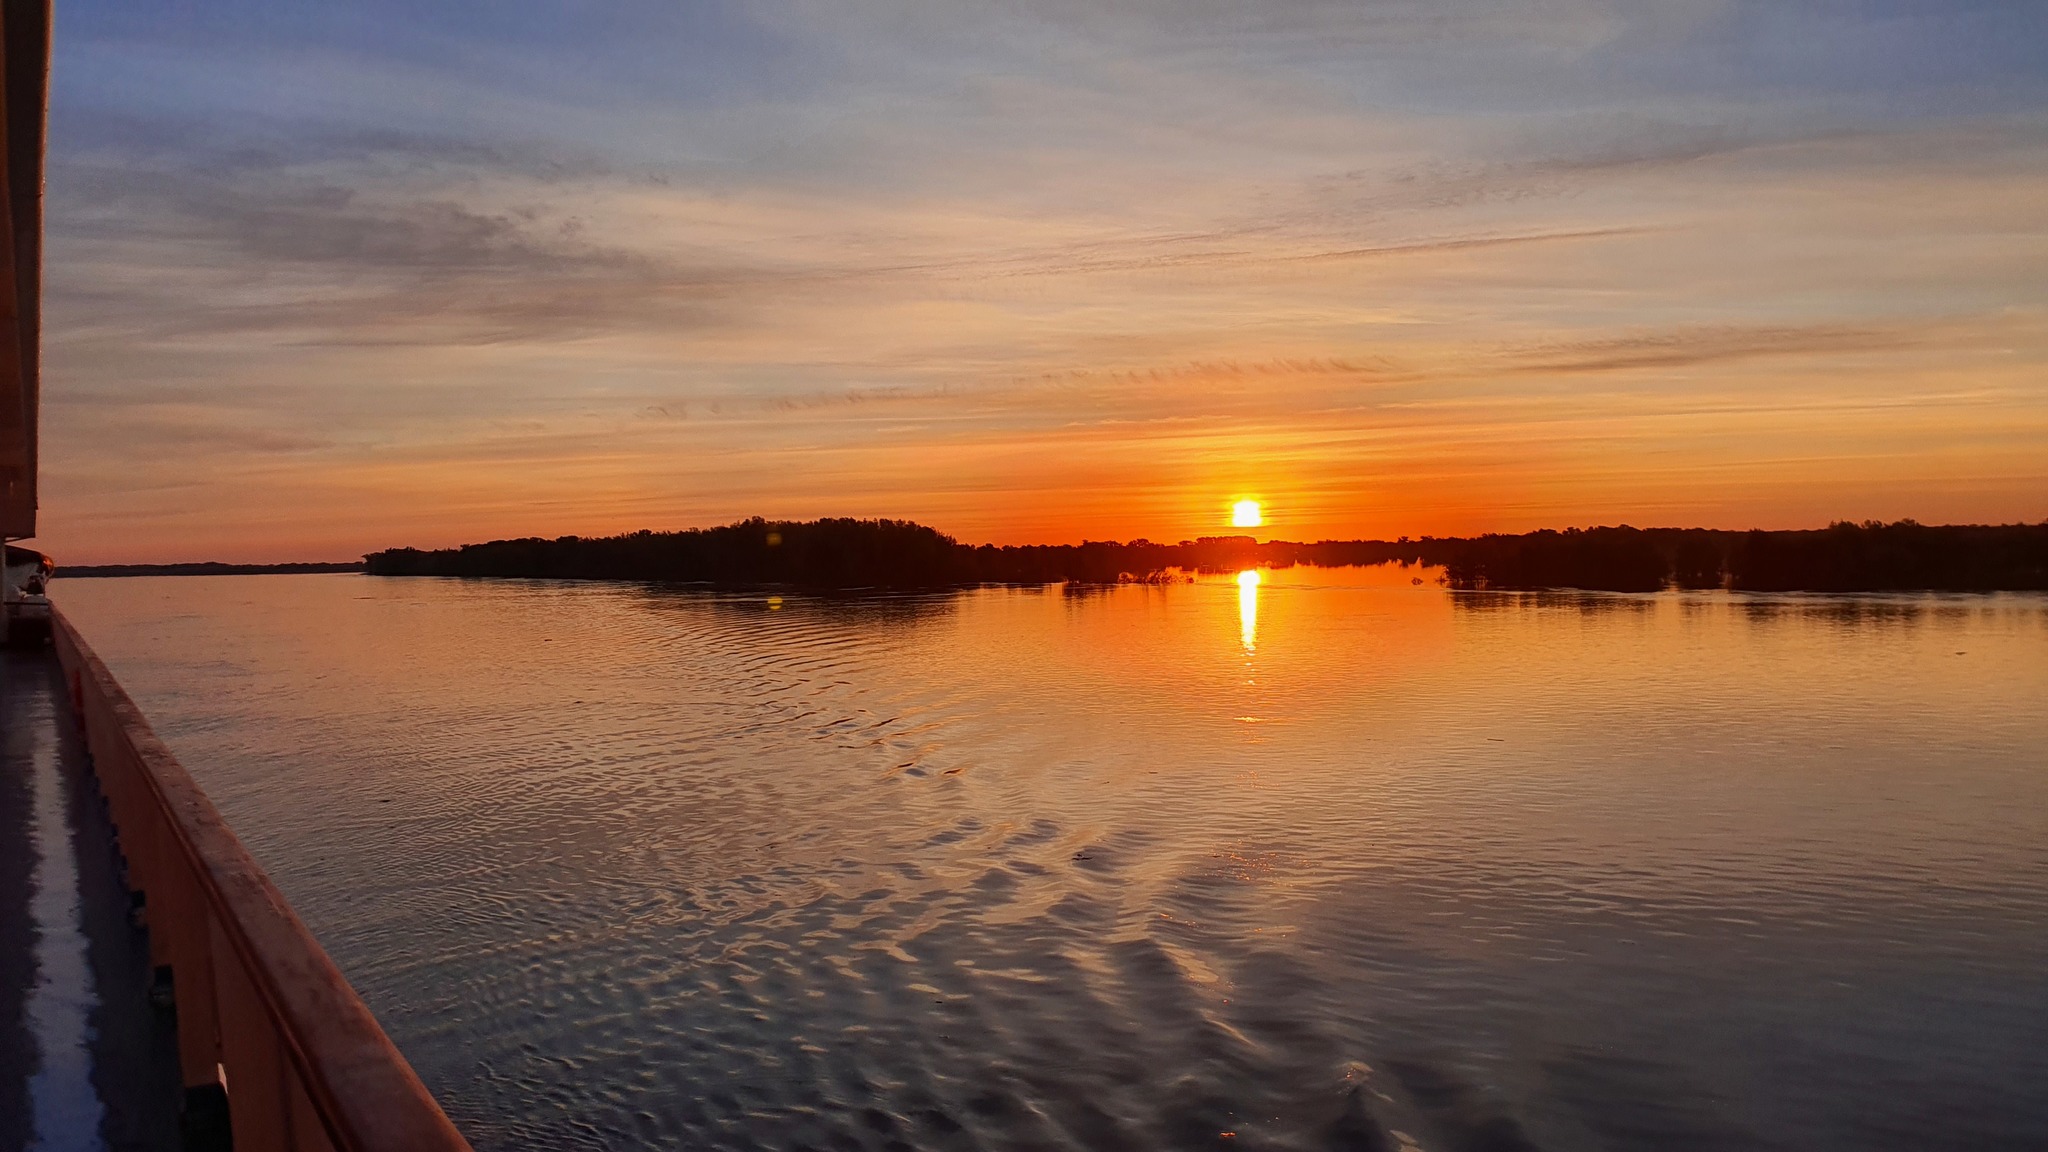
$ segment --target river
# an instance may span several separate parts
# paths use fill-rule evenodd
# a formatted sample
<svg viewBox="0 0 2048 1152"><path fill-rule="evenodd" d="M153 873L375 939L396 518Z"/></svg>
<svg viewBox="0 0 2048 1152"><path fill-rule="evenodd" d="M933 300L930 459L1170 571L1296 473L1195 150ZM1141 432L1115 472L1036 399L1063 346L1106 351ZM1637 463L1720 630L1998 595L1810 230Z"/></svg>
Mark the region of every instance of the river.
<svg viewBox="0 0 2048 1152"><path fill-rule="evenodd" d="M283 889L480 1152L521 1148L1322 1149L1326 1150L2048 1148L2048 599L2038 595L1869 597L1457 593L1393 567L1278 571L1178 585L835 599L617 585L336 575L59 580L53 592Z"/></svg>

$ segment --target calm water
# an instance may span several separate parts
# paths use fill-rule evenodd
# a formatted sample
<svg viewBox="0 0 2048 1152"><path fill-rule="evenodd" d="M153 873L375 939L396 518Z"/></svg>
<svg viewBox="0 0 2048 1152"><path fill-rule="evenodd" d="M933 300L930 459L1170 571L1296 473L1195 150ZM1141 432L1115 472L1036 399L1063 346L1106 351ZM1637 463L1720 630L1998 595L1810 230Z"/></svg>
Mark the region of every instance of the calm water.
<svg viewBox="0 0 2048 1152"><path fill-rule="evenodd" d="M607 586L310 576L60 581L56 594L280 883L478 1148L1865 1149L2048 1148L2048 599L2037 597L1784 598L1453 595L1397 570L1294 571L1187 586L833 601Z"/></svg>

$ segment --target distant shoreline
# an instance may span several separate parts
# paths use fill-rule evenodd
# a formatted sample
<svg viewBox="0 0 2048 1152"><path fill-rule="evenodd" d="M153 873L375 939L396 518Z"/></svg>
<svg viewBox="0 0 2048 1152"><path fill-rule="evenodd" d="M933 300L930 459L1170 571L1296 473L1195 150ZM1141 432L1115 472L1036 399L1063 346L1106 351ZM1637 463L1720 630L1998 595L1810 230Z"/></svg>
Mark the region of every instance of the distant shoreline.
<svg viewBox="0 0 2048 1152"><path fill-rule="evenodd" d="M372 575L544 578L786 587L824 591L937 589L983 585L1166 583L1178 572L1295 566L1339 567L1397 562L1444 568L1448 585L1461 590L1585 590L1653 593L1669 587L1777 592L2048 591L2048 525L1928 526L1911 521L1838 523L1824 529L1784 531L1606 527L1460 538L1289 542L1228 535L1166 544L1142 541L1020 546L969 545L910 521L833 519L799 522L756 518L710 529L606 537L502 540L442 550L393 549L368 555L364 570Z"/></svg>
<svg viewBox="0 0 2048 1152"><path fill-rule="evenodd" d="M1341 567L1399 563L1443 568L1447 585L1460 590L1571 590L1654 592L1673 587L1771 592L1975 592L2048 590L2048 524L1929 526L1913 522L1836 524L1824 529L1778 531L1611 527L1437 538L1296 542L1223 535L1167 544L1145 541L1009 546L963 544L929 527L908 521L833 519L799 522L755 518L716 528L595 538L518 538L432 551L401 548L372 553L359 562L113 564L58 567L57 578L335 573L634 581L736 588L771 587L832 592L937 589L992 585L1163 583L1179 579L1174 573L1232 571L1246 568Z"/></svg>
<svg viewBox="0 0 2048 1152"><path fill-rule="evenodd" d="M203 562L160 564L123 564L60 566L56 572L56 578L108 578L150 576L248 575L363 572L366 566L362 561L350 562L315 562L264 564L238 564L218 562Z"/></svg>

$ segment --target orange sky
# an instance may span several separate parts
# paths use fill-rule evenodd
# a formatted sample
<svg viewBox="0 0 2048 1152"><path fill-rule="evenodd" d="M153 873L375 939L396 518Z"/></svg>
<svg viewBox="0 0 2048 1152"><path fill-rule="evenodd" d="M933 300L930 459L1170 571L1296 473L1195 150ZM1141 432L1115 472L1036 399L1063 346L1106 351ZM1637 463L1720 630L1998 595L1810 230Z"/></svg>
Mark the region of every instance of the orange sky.
<svg viewBox="0 0 2048 1152"><path fill-rule="evenodd" d="M1474 4L1458 29L1280 2L1257 27L1151 19L1142 9L934 8L911 26L862 24L863 4L794 21L776 4L734 6L731 27L595 26L532 34L310 15L196 31L160 14L77 26L60 44L52 141L43 546L64 562L335 559L387 546L710 525L749 515L913 517L970 541L1178 538L1228 531L1233 499L1264 500L1270 538L1463 533L1596 523L1794 528L1841 518L2007 521L2048 518L2048 123L2039 76L1991 26L1863 24L1850 4L1803 31L1567 5L1530 24ZM1759 44L1830 44L1844 53L1782 62Z"/></svg>

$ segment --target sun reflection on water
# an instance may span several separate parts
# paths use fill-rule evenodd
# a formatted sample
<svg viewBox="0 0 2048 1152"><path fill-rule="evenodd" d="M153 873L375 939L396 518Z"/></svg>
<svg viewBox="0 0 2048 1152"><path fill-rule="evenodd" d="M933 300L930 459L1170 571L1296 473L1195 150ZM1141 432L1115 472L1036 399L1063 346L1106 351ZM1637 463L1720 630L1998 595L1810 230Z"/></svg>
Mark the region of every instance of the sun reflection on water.
<svg viewBox="0 0 2048 1152"><path fill-rule="evenodd" d="M1259 570L1244 570L1237 575L1239 590L1240 634L1242 646L1248 655L1256 651L1258 603L1258 590L1262 579Z"/></svg>

